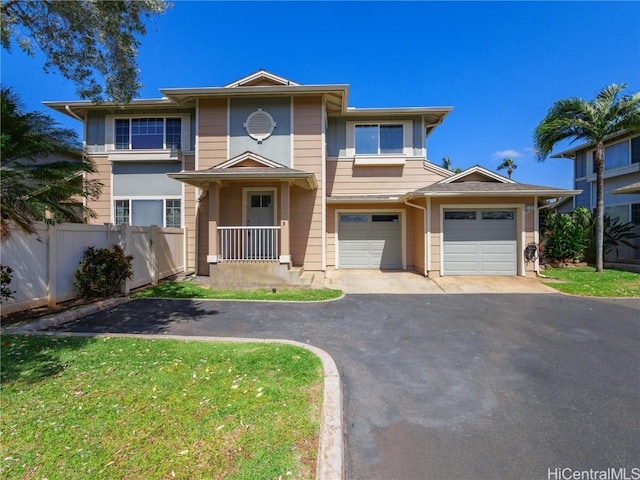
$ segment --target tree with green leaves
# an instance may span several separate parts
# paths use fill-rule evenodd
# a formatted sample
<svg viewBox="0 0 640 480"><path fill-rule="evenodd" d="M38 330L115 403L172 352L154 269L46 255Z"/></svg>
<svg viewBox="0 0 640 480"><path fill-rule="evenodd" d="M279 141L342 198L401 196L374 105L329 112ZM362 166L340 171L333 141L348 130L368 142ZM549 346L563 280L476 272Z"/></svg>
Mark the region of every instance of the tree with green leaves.
<svg viewBox="0 0 640 480"><path fill-rule="evenodd" d="M510 178L511 180L513 171L518 168L518 165L510 158L505 158L502 162L496 169L501 170L506 169L508 174L509 180Z"/></svg>
<svg viewBox="0 0 640 480"><path fill-rule="evenodd" d="M99 195L101 184L95 180L84 179L84 173L95 173L94 165L84 156L79 145L76 132L70 129L60 128L51 117L40 112L23 112L17 96L9 88L1 88L0 93L1 134L0 161L1 202L0 207L1 220L0 227L0 238L4 239L8 235L11 222L27 233L35 234L34 221L45 221L52 224L64 221L79 223L87 216L95 216L93 212L84 205L83 197L95 198Z"/></svg>
<svg viewBox="0 0 640 480"><path fill-rule="evenodd" d="M44 67L45 71L56 70L75 84L79 97L97 102L107 99L119 104L127 104L139 91L141 86L136 58L141 36L146 34L145 19L164 12L170 5L162 0L132 0L93 1L89 0L53 1L4 0L0 7L0 35L2 47L9 51L14 42L26 53L33 56L37 48L44 53L46 60Z"/></svg>
<svg viewBox="0 0 640 480"><path fill-rule="evenodd" d="M604 203L603 199L604 185L604 142L608 137L625 132L632 133L640 131L640 91L630 95L620 95L627 85L611 84L598 93L593 101L587 101L574 97L557 101L552 106L545 117L536 128L534 134L537 161L544 161L557 143L569 139L573 141L579 140L594 144L596 148L594 159L596 174L597 195L596 210L596 272L602 272L604 257Z"/></svg>

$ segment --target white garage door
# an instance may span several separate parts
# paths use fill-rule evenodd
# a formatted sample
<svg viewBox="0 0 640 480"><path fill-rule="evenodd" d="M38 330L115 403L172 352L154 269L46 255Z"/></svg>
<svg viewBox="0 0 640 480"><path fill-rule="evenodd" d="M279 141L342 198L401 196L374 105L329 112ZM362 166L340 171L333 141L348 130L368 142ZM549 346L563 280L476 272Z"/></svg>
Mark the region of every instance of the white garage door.
<svg viewBox="0 0 640 480"><path fill-rule="evenodd" d="M402 267L401 254L401 244L400 215L384 213L359 213L355 214L339 214L338 246L338 262L339 268L355 268L398 269Z"/></svg>
<svg viewBox="0 0 640 480"><path fill-rule="evenodd" d="M511 209L496 210L492 209L449 209L444 211L444 275L517 275L517 244L516 211Z"/></svg>

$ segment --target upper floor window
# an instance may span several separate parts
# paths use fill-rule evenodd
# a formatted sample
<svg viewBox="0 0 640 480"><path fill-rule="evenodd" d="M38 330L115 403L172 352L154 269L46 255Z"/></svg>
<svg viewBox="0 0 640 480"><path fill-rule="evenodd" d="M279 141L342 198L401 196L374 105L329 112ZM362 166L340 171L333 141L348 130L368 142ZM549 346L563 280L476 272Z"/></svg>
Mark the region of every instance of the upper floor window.
<svg viewBox="0 0 640 480"><path fill-rule="evenodd" d="M635 137L635 138L616 143L605 147L604 156L604 170L610 170L628 166L635 163L640 163L640 137ZM592 153L593 163L593 173L596 173L595 158L595 149Z"/></svg>
<svg viewBox="0 0 640 480"><path fill-rule="evenodd" d="M181 118L133 118L129 119L115 119L115 149L181 149Z"/></svg>
<svg viewBox="0 0 640 480"><path fill-rule="evenodd" d="M355 124L355 155L380 154L388 154L403 153L404 141L403 124L380 124L368 125Z"/></svg>

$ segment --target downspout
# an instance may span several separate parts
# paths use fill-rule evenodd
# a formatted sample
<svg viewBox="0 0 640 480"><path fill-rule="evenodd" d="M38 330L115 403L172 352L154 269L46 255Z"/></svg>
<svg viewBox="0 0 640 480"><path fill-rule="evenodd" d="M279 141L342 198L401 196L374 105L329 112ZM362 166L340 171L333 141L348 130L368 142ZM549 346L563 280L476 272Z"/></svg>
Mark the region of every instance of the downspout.
<svg viewBox="0 0 640 480"><path fill-rule="evenodd" d="M428 278L427 261L428 256L427 247L427 211L426 207L423 207L409 202L409 198L403 202L405 205L419 209L423 211L424 224L423 241L423 275Z"/></svg>

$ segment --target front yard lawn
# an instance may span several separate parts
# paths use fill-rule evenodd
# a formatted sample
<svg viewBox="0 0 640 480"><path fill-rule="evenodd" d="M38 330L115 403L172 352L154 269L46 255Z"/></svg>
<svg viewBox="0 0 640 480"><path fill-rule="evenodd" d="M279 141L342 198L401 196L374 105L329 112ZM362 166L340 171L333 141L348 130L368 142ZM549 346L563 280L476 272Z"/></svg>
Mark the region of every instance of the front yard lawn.
<svg viewBox="0 0 640 480"><path fill-rule="evenodd" d="M64 479L106 478L149 479L195 478L232 479L314 479L323 384L320 360L309 351L294 346L273 344L238 344L109 338L6 336L2 338L1 358L2 412L0 423L2 465L0 475L4 479L33 478Z"/></svg>
<svg viewBox="0 0 640 480"><path fill-rule="evenodd" d="M150 297L169 298L191 298L214 299L255 300L307 301L319 301L339 298L342 294L341 290L323 289L276 289L276 293L269 289L245 290L214 290L190 281L166 281L134 293L131 297L138 298Z"/></svg>
<svg viewBox="0 0 640 480"><path fill-rule="evenodd" d="M612 297L640 297L640 274L631 272L606 269L601 273L595 273L595 269L590 267L570 267L566 268L558 268L546 269L541 273L545 277L551 277L553 281L543 281L546 285L566 293L587 296Z"/></svg>

